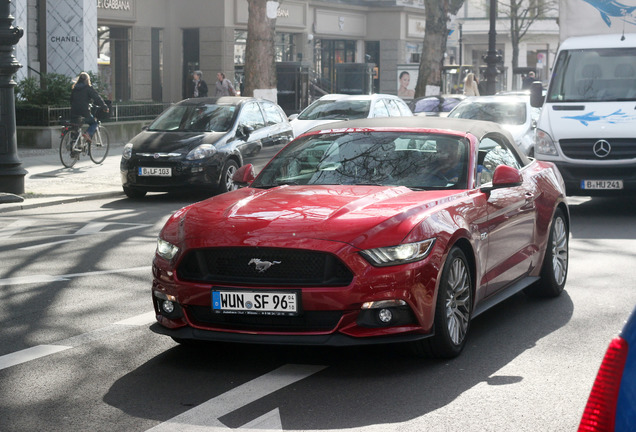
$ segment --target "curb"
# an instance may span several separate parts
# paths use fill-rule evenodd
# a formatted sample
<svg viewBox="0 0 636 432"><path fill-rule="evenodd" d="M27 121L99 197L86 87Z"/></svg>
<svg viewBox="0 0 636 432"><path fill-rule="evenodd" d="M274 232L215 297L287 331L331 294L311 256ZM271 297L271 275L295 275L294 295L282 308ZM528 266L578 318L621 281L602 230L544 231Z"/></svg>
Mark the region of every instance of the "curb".
<svg viewBox="0 0 636 432"><path fill-rule="evenodd" d="M35 199L37 202L32 201L28 199L24 201L23 197L15 196L21 199L21 201L2 201L2 196L0 193L0 213L10 212L28 209L32 209L42 207L92 200L125 196L124 191L108 191L110 192L105 192L86 195L67 198L56 198L54 197L49 199L45 198ZM12 205L4 204L5 203L12 203Z"/></svg>

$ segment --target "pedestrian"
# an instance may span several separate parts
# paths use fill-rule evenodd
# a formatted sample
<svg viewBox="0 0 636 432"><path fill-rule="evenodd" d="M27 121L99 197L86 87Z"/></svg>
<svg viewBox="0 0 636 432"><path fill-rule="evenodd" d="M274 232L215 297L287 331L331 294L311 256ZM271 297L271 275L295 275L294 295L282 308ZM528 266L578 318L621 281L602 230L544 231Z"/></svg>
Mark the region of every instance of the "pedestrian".
<svg viewBox="0 0 636 432"><path fill-rule="evenodd" d="M91 142L94 134L99 124L90 111L91 102L100 107L106 112L108 112L108 107L102 98L92 86L90 76L85 72L81 72L73 85L70 98L71 108L71 116L78 123L82 123L82 118L89 126L83 136L86 141Z"/></svg>
<svg viewBox="0 0 636 432"><path fill-rule="evenodd" d="M193 88L192 97L196 98L199 97L208 97L208 87L206 82L202 78L202 72L198 70L193 73Z"/></svg>
<svg viewBox="0 0 636 432"><path fill-rule="evenodd" d="M532 85L532 83L536 80L534 71L530 71L523 79L522 84L522 89L526 90L527 89L531 89Z"/></svg>
<svg viewBox="0 0 636 432"><path fill-rule="evenodd" d="M226 78L224 73L220 72L217 75L216 90L215 97L230 96L235 96L236 92L230 80Z"/></svg>
<svg viewBox="0 0 636 432"><path fill-rule="evenodd" d="M467 96L479 96L480 94L478 86L478 81L473 72L467 74L464 80L464 85L463 94Z"/></svg>

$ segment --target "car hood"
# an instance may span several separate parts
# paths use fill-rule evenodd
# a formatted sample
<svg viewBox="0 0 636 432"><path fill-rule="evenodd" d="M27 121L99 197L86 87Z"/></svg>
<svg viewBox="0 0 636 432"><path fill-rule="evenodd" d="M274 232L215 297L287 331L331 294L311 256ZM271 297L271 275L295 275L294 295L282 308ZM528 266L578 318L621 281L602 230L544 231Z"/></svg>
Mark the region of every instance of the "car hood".
<svg viewBox="0 0 636 432"><path fill-rule="evenodd" d="M197 145L204 143L208 143L213 144L221 139L226 134L222 132L208 132L204 133L198 132L170 132L148 131L143 131L131 140L134 152L168 152L183 149L191 149Z"/></svg>
<svg viewBox="0 0 636 432"><path fill-rule="evenodd" d="M552 132L554 140L560 140L566 138L588 138L592 137L608 139L633 135L633 125L636 120L633 102L595 102L593 103L554 103L546 104L542 110L539 128L544 128ZM542 124L547 116L552 128L547 128Z"/></svg>
<svg viewBox="0 0 636 432"><path fill-rule="evenodd" d="M198 247L250 245L254 246L291 241L296 246L304 240L316 239L347 243L362 249L398 244L402 242L412 229L439 207L444 206L466 195L466 191L412 191L405 187L353 186L282 186L266 190L251 188L245 188L217 196L188 207L174 216L172 222L173 236L183 239L193 239ZM177 241L170 233L170 227L166 231L170 239Z"/></svg>
<svg viewBox="0 0 636 432"><path fill-rule="evenodd" d="M320 119L322 120L300 120L296 118L291 121L290 123L293 129L294 137L298 136L314 127L325 124L337 122L342 120L338 119L332 120Z"/></svg>

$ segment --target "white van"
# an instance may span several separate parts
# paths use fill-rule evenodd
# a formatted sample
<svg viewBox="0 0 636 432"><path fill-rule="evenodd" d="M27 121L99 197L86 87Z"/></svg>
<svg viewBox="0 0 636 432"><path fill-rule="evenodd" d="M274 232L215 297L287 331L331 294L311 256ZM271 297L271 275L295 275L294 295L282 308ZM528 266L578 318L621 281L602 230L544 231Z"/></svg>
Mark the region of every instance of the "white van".
<svg viewBox="0 0 636 432"><path fill-rule="evenodd" d="M540 84L534 82L532 92L532 106L543 106L537 125L535 140L535 158L553 162L557 165L564 179L568 195L608 195L614 193L636 193L636 34L615 34L569 38L561 44L553 69L545 100L542 100Z"/></svg>

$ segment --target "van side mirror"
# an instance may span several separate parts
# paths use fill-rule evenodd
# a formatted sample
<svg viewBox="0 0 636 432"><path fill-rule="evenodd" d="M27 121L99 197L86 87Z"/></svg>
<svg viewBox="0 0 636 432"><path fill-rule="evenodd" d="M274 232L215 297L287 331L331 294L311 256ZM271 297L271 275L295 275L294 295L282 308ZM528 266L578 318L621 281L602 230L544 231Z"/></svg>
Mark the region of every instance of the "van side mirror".
<svg viewBox="0 0 636 432"><path fill-rule="evenodd" d="M531 85L530 94L530 103L532 107L539 108L543 105L544 102L542 82L538 81L534 81Z"/></svg>

